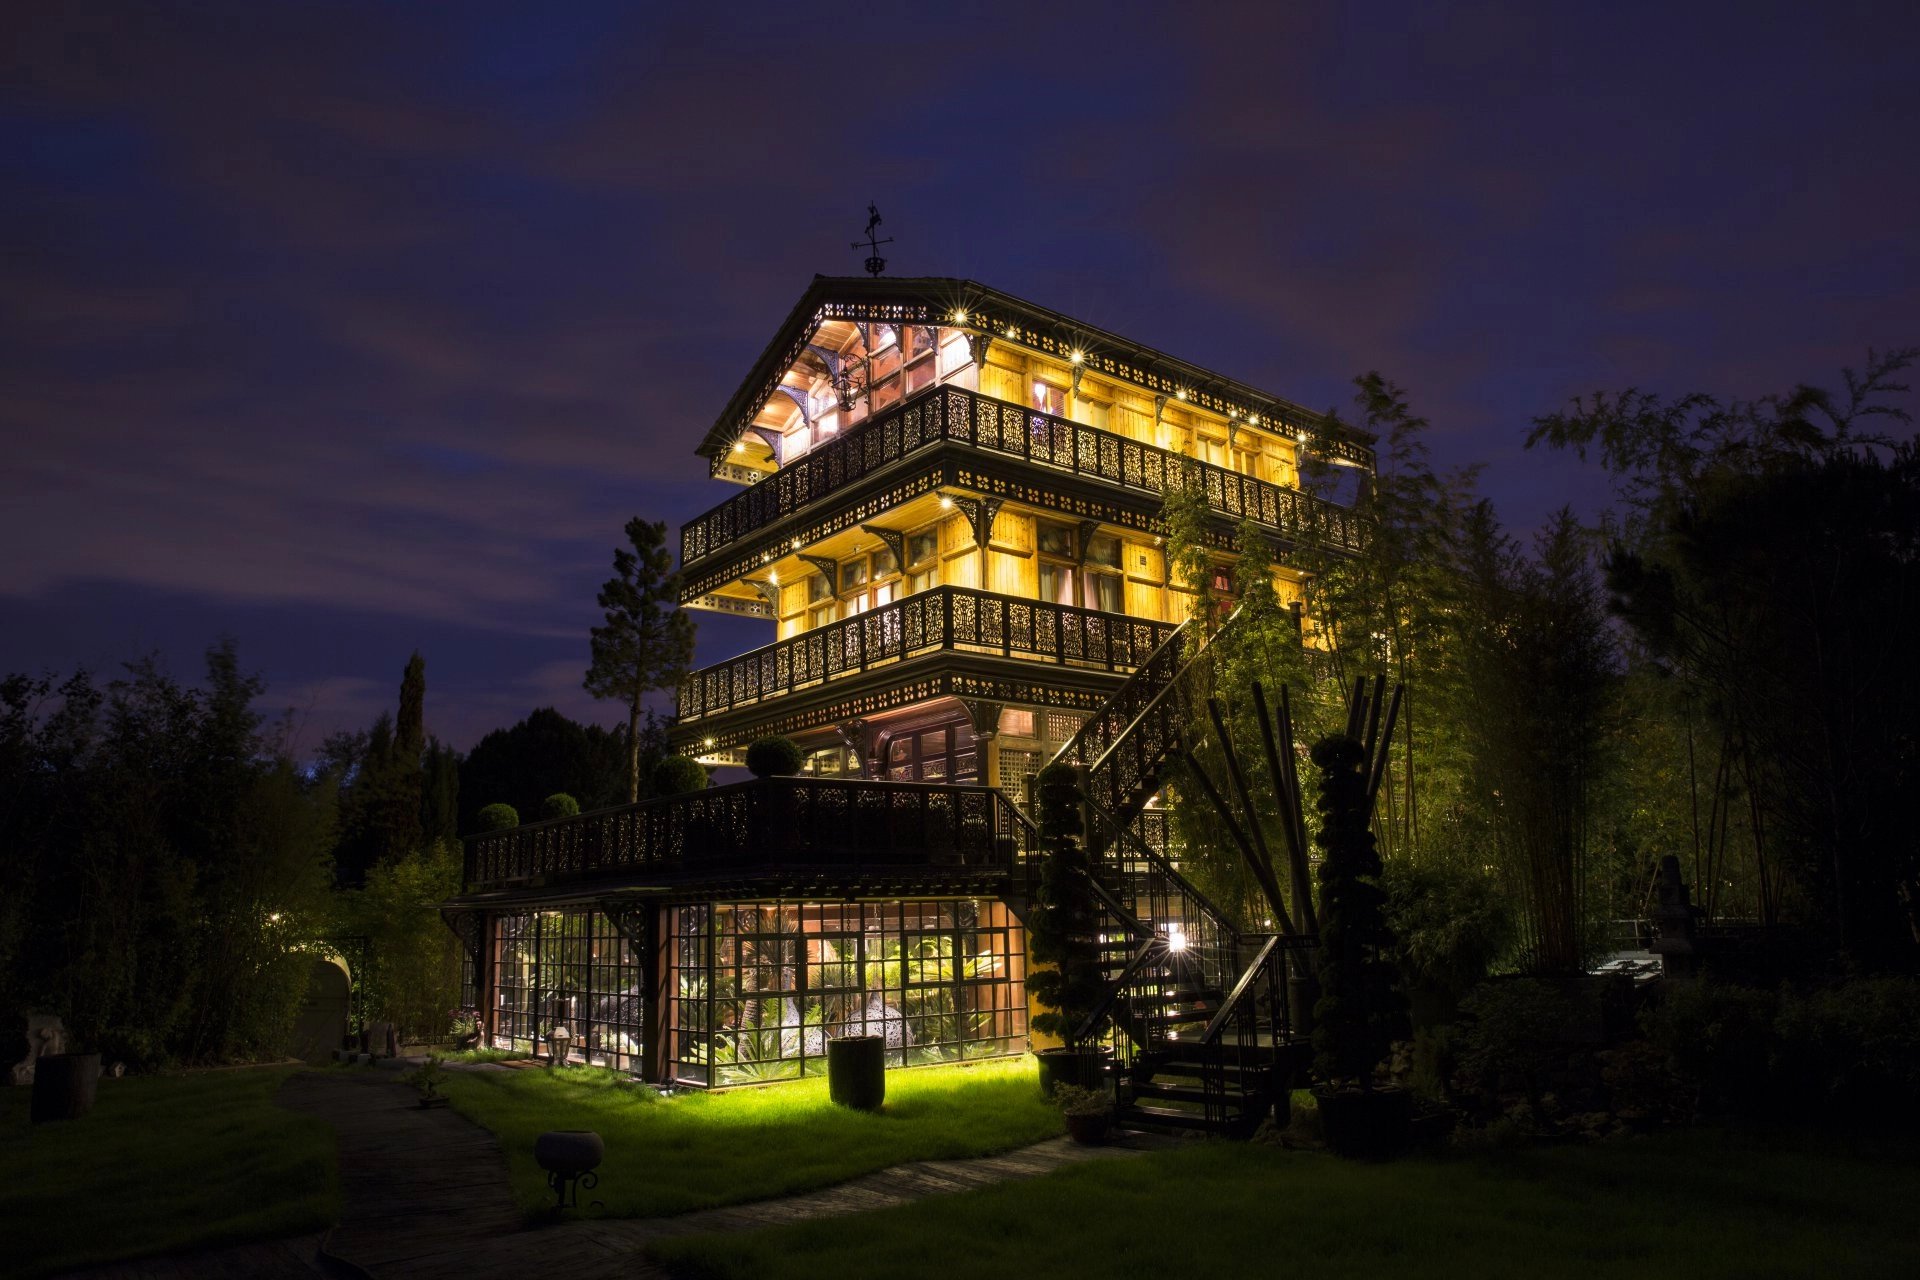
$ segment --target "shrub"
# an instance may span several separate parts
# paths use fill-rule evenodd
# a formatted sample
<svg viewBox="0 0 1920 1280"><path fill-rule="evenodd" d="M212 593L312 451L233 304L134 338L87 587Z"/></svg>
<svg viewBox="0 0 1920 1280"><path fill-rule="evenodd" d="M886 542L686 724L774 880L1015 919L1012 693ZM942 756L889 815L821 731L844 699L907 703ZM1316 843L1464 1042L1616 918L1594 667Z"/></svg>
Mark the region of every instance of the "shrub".
<svg viewBox="0 0 1920 1280"><path fill-rule="evenodd" d="M1409 1035L1406 1001L1390 958L1397 945L1383 910L1386 896L1375 881L1383 868L1368 821L1370 808L1363 746L1351 737L1335 733L1319 740L1309 754L1319 773L1317 807L1323 824L1315 839L1324 856L1317 873L1321 888L1321 944L1318 974L1322 993L1314 1008L1314 1069L1328 1084L1351 1081L1363 1089L1371 1088L1374 1069L1387 1055L1393 1041Z"/></svg>
<svg viewBox="0 0 1920 1280"><path fill-rule="evenodd" d="M544 819L556 819L577 816L581 810L578 801L571 795L564 792L557 792L545 798L542 810Z"/></svg>
<svg viewBox="0 0 1920 1280"><path fill-rule="evenodd" d="M1686 1081L1699 1089L1701 1108L1711 1112L1757 1112L1764 1106L1771 1092L1778 997L1772 992L1703 980L1669 985L1662 1000L1641 1013L1641 1029Z"/></svg>
<svg viewBox="0 0 1920 1280"><path fill-rule="evenodd" d="M1833 987L1781 999L1776 1021L1775 1074L1779 1085L1840 1106L1844 1117L1910 1125L1920 1118L1920 981L1910 978L1859 978Z"/></svg>
<svg viewBox="0 0 1920 1280"><path fill-rule="evenodd" d="M1548 1089L1551 1076L1564 1065L1591 1012L1585 991L1566 992L1534 977L1488 982L1468 994L1460 1003L1464 1019L1459 1036L1458 1064L1467 1087L1488 1100L1502 1093L1523 1092L1534 1102Z"/></svg>
<svg viewBox="0 0 1920 1280"><path fill-rule="evenodd" d="M502 803L493 803L483 807L477 815L480 828L484 833L514 828L520 825L520 818L513 806Z"/></svg>
<svg viewBox="0 0 1920 1280"><path fill-rule="evenodd" d="M1388 863L1378 881L1387 894L1386 917L1399 941L1397 959L1410 984L1429 988L1455 999L1483 980L1493 962L1508 950L1514 939L1514 919L1511 903L1488 873L1434 863L1422 864Z"/></svg>
<svg viewBox="0 0 1920 1280"><path fill-rule="evenodd" d="M1037 780L1040 829L1045 845L1039 884L1029 921L1030 957L1042 967L1028 970L1028 992L1040 1009L1029 1021L1034 1030L1059 1037L1069 1050L1077 1048L1076 1033L1095 1010L1105 991L1097 947L1099 909L1086 854L1078 838L1082 831L1080 777L1075 767L1061 763L1042 770Z"/></svg>
<svg viewBox="0 0 1920 1280"><path fill-rule="evenodd" d="M671 796L703 790L710 784L707 768L688 756L673 754L662 757L653 768L650 778L650 788L653 794L660 796Z"/></svg>
<svg viewBox="0 0 1920 1280"><path fill-rule="evenodd" d="M745 754L745 765L756 778L794 775L801 771L804 761L800 747L789 738L776 736L759 739L750 744Z"/></svg>

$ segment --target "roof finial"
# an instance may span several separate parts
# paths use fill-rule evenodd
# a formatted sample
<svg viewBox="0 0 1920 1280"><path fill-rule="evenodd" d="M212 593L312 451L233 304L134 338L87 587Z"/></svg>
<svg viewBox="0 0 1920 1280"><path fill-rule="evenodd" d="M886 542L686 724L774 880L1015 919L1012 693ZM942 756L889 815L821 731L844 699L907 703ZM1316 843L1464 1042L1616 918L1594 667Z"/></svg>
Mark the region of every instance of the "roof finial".
<svg viewBox="0 0 1920 1280"><path fill-rule="evenodd" d="M879 240L874 239L874 232L883 221L877 210L877 204L869 203L869 219L865 230L867 238L864 244L869 253L865 263L865 270L874 277L880 276L886 268L886 260L878 255L878 246L892 242L892 237ZM855 250L863 247L863 242L856 241L849 246Z"/></svg>

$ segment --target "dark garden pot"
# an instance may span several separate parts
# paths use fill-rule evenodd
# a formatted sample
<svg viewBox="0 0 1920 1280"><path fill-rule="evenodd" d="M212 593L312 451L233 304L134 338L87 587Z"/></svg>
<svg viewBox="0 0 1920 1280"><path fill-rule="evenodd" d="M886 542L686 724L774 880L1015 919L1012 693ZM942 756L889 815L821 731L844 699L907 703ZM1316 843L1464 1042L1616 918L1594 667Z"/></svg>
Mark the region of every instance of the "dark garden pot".
<svg viewBox="0 0 1920 1280"><path fill-rule="evenodd" d="M77 1119L86 1115L95 1102L102 1061L99 1054L56 1054L41 1056L36 1060L30 1107L31 1122L37 1124L50 1121Z"/></svg>
<svg viewBox="0 0 1920 1280"><path fill-rule="evenodd" d="M1112 1114L1107 1112L1092 1114L1067 1114L1064 1118L1069 1135L1074 1142L1081 1145L1095 1146L1106 1145L1112 1125Z"/></svg>
<svg viewBox="0 0 1920 1280"><path fill-rule="evenodd" d="M1039 1081L1043 1096L1050 1097L1059 1086L1068 1085L1091 1090L1103 1089L1107 1075L1108 1055L1105 1050L1071 1050L1063 1048L1038 1050L1035 1055L1039 1065Z"/></svg>
<svg viewBox="0 0 1920 1280"><path fill-rule="evenodd" d="M542 1169L563 1177L574 1176L594 1170L604 1158L604 1140L595 1131L550 1131L540 1134L536 1139L534 1150L536 1161Z"/></svg>
<svg viewBox="0 0 1920 1280"><path fill-rule="evenodd" d="M885 1099L885 1038L880 1036L849 1036L830 1039L827 1043L827 1061L830 1099L836 1104L859 1110L878 1111Z"/></svg>
<svg viewBox="0 0 1920 1280"><path fill-rule="evenodd" d="M1391 1086L1367 1091L1355 1089L1333 1090L1314 1088L1313 1093L1321 1113L1323 1129L1328 1148L1338 1155L1361 1159L1387 1159L1403 1154L1409 1146L1412 1108L1412 1096L1403 1089Z"/></svg>

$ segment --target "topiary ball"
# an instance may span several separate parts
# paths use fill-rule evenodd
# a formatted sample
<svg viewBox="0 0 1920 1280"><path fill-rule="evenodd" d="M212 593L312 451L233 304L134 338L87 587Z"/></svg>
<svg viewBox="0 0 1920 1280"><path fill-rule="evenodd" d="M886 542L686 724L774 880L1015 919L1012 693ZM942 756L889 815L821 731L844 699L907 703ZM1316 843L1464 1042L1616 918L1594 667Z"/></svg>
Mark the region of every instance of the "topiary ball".
<svg viewBox="0 0 1920 1280"><path fill-rule="evenodd" d="M748 747L745 756L745 765L758 778L795 775L801 771L804 761L803 755L798 745L788 738L776 736L758 739Z"/></svg>
<svg viewBox="0 0 1920 1280"><path fill-rule="evenodd" d="M676 754L663 757L653 768L650 778L651 790L655 795L668 796L703 790L709 785L710 779L706 767L690 757Z"/></svg>
<svg viewBox="0 0 1920 1280"><path fill-rule="evenodd" d="M548 796L543 803L543 817L547 819L555 819L577 816L581 811L578 801L568 793L560 792Z"/></svg>
<svg viewBox="0 0 1920 1280"><path fill-rule="evenodd" d="M520 819L516 809L510 805L502 803L494 803L482 807L477 816L482 831L496 831L514 828L520 825Z"/></svg>

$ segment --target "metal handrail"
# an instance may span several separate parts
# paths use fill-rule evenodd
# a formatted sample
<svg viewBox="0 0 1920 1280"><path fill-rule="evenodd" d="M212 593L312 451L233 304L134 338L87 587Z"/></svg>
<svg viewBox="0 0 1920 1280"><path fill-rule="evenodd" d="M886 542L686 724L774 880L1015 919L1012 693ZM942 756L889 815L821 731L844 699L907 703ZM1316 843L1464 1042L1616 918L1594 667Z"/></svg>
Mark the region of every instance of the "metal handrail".
<svg viewBox="0 0 1920 1280"><path fill-rule="evenodd" d="M1230 1017L1234 1014L1239 1003L1246 995L1260 972L1266 965L1280 943L1280 935L1271 935L1252 962L1246 967L1232 990L1223 1001L1204 1031L1201 1042L1209 1044L1216 1042Z"/></svg>

